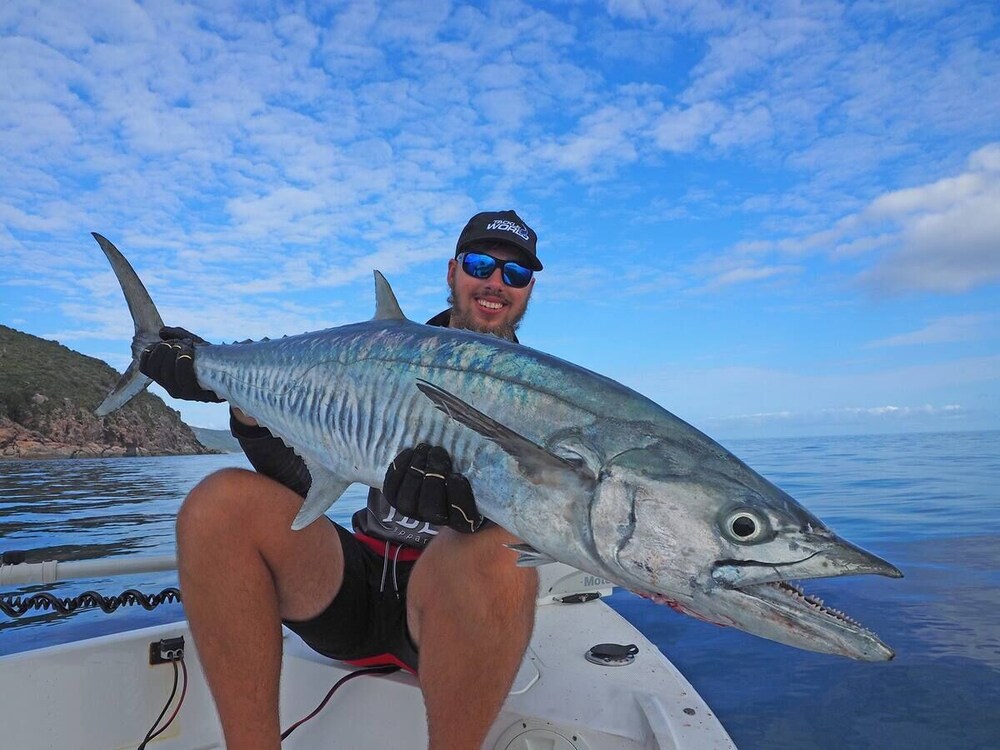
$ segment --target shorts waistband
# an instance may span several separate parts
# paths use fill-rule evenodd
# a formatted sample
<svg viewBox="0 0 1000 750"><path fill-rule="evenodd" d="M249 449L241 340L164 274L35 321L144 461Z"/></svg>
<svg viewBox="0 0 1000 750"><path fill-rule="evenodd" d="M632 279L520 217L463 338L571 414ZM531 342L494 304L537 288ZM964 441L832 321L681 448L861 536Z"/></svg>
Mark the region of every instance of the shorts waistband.
<svg viewBox="0 0 1000 750"><path fill-rule="evenodd" d="M412 562L418 559L422 553L422 549L395 544L387 541L370 536L360 531L354 531L354 535L359 541L379 555L384 557L388 557L400 562Z"/></svg>
<svg viewBox="0 0 1000 750"><path fill-rule="evenodd" d="M416 666L412 665L389 653L379 655L357 659L346 659L342 660L344 663L361 668L369 667L388 666L396 666L416 676L417 672Z"/></svg>

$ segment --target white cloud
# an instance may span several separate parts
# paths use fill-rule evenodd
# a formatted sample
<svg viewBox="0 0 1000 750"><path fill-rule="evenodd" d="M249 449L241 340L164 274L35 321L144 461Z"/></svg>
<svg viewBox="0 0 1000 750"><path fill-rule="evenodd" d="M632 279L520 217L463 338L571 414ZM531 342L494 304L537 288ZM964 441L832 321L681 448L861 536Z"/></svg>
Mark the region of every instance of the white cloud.
<svg viewBox="0 0 1000 750"><path fill-rule="evenodd" d="M674 108L660 116L652 129L654 141L659 148L672 152L689 152L698 147L703 140L715 131L726 115L725 108L714 102L701 102L685 108Z"/></svg>
<svg viewBox="0 0 1000 750"><path fill-rule="evenodd" d="M756 105L744 110L731 112L709 138L712 144L722 149L727 149L734 146L741 146L769 139L773 132L772 118L769 110L764 105Z"/></svg>
<svg viewBox="0 0 1000 750"><path fill-rule="evenodd" d="M648 0L608 0L608 7L609 13L613 16L624 18L629 20L644 21L648 20L653 14L653 3Z"/></svg>
<svg viewBox="0 0 1000 750"><path fill-rule="evenodd" d="M303 217L314 213L324 206L324 200L316 191L299 189L288 186L278 188L266 195L254 198L247 196L233 199L228 203L228 208L236 222L242 225L245 231L252 226L251 233L266 235L285 227L291 222L297 224L302 221Z"/></svg>
<svg viewBox="0 0 1000 750"><path fill-rule="evenodd" d="M918 213L934 212L938 213L950 210L976 196L988 187L988 174L972 172L963 174L952 178L946 178L925 186L900 190L881 196L872 202L865 213L874 219L895 219ZM989 160L981 158L979 153L992 151L988 147L970 157L970 163L981 164L989 164Z"/></svg>
<svg viewBox="0 0 1000 750"><path fill-rule="evenodd" d="M923 404L914 406L889 405L869 407L846 407L809 411L788 411L746 414L709 418L703 423L706 430L727 438L799 435L808 436L884 433L935 432L984 428L982 415L978 415L958 404Z"/></svg>
<svg viewBox="0 0 1000 750"><path fill-rule="evenodd" d="M609 14L614 17L651 25L657 29L704 31L712 31L732 27L741 16L743 8L729 3L724 4L714 0L608 0L607 5Z"/></svg>
<svg viewBox="0 0 1000 750"><path fill-rule="evenodd" d="M786 276L800 273L802 269L798 266L785 264L776 266L755 266L745 265L725 270L710 278L703 287L707 290L716 290L720 288L743 283L758 282L781 276Z"/></svg>
<svg viewBox="0 0 1000 750"><path fill-rule="evenodd" d="M535 150L535 157L558 170L571 170L582 176L609 165L615 168L634 161L638 156L633 140L635 129L646 118L634 103L624 103L620 105L609 105L580 119L578 131L557 142L552 142L537 146Z"/></svg>
<svg viewBox="0 0 1000 750"><path fill-rule="evenodd" d="M866 257L869 265L860 272L859 279L866 284L891 292L924 291L959 293L1000 281L1000 151L1000 144L990 144L969 155L967 172L915 187L892 191L878 196L857 212L843 216L829 227L817 232L773 240L750 240L735 244L724 257L734 264L749 256L762 257L770 254L798 257L821 254L836 263Z"/></svg>
<svg viewBox="0 0 1000 750"><path fill-rule="evenodd" d="M941 406L925 404L916 406L903 406L889 405L870 407L840 407L813 411L797 412L786 411L733 415L711 418L710 422L760 422L827 419L833 421L843 418L851 419L858 418L897 418L936 416L956 416L964 410L959 404L948 404Z"/></svg>
<svg viewBox="0 0 1000 750"><path fill-rule="evenodd" d="M894 291L921 290L956 293L1000 281L1000 171L997 167L1000 144L992 144L973 154L969 160L970 172L921 187L889 194L872 203L863 219L890 219L898 226L898 247L886 255L864 278L877 286Z"/></svg>
<svg viewBox="0 0 1000 750"><path fill-rule="evenodd" d="M931 344L951 343L978 340L989 336L996 328L997 315L970 314L967 315L948 316L934 320L919 329L869 342L865 347L872 348L907 346L921 346Z"/></svg>

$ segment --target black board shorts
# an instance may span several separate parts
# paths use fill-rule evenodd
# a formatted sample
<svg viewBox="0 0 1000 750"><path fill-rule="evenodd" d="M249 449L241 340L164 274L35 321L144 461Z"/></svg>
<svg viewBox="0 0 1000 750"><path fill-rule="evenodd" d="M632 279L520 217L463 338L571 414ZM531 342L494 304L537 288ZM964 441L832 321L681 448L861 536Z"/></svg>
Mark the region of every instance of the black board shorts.
<svg viewBox="0 0 1000 750"><path fill-rule="evenodd" d="M381 554L341 526L334 523L342 545L344 557L344 579L340 590L327 609L308 621L282 621L287 627L301 637L306 644L322 655L361 666L396 665L416 674L418 662L417 648L410 637L406 620L406 588L415 560L399 560L401 551L408 557L415 553L412 549L389 544L386 552Z"/></svg>

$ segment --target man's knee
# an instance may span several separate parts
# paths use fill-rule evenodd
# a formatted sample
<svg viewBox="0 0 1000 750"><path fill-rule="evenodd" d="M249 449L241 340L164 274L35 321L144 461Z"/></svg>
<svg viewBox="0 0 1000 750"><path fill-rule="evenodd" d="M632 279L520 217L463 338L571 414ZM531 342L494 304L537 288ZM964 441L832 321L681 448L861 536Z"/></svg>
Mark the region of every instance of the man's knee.
<svg viewBox="0 0 1000 750"><path fill-rule="evenodd" d="M423 644L424 628L443 627L445 632L456 635L448 624L458 621L477 624L474 628L459 630L471 637L488 625L492 632L504 632L520 643L529 636L534 620L538 587L538 575L535 569L515 566L517 554L503 545L517 541L501 529L487 529L472 535L462 535L446 530L430 544L415 566L409 583L407 604L408 622L411 635L418 644Z"/></svg>
<svg viewBox="0 0 1000 750"><path fill-rule="evenodd" d="M538 581L537 571L533 568L518 567L516 563L517 553L504 545L518 541L502 529L494 527L469 536L448 531L433 542L417 564L414 575L432 591L439 588L460 592L469 597L495 603L500 600L508 607L519 610L533 609L537 597Z"/></svg>
<svg viewBox="0 0 1000 750"><path fill-rule="evenodd" d="M207 498L224 498L241 494L241 488L263 476L252 471L231 467L215 471L202 479L189 493L189 498L199 498L203 496Z"/></svg>
<svg viewBox="0 0 1000 750"><path fill-rule="evenodd" d="M259 475L246 470L235 468L227 468L215 472L202 479L189 493L183 502L177 517L176 528L178 541L182 543L188 539L214 534L220 530L230 529L237 525L234 520L245 515L246 511L241 500L248 497L247 488Z"/></svg>

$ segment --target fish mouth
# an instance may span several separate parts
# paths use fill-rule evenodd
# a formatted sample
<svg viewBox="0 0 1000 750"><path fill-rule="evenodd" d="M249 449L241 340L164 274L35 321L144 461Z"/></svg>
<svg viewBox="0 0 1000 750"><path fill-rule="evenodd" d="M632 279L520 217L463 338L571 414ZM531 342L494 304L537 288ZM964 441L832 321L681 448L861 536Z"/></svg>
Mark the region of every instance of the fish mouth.
<svg viewBox="0 0 1000 750"><path fill-rule="evenodd" d="M795 581L778 581L741 587L737 591L745 597L752 597L772 621L796 632L796 641L803 637L814 642L810 645L799 642L791 644L822 652L837 654L866 661L887 661L894 658L895 651L883 642L878 635L845 613L827 605L820 597L806 593Z"/></svg>
<svg viewBox="0 0 1000 750"><path fill-rule="evenodd" d="M827 605L820 597L806 593L798 581L864 574L873 574L896 578L903 575L896 567L878 557L838 539L838 543L798 560L780 564L751 561L724 560L717 563L712 574L715 582L739 597L737 607L744 616L758 620L756 626L747 621L742 623L747 629L798 647L868 661L885 661L894 658L894 651L873 632L845 613ZM742 619L738 614L734 619L738 622Z"/></svg>

